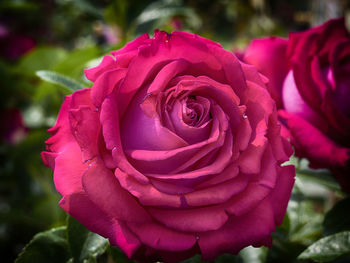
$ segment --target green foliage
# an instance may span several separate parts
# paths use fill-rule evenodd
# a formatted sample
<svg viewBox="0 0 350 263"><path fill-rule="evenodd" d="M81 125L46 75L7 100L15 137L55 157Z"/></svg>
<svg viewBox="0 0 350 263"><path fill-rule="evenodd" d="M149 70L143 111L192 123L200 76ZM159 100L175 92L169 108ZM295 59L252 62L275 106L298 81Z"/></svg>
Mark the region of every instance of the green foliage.
<svg viewBox="0 0 350 263"><path fill-rule="evenodd" d="M97 262L97 258L106 252L109 245L108 240L96 234L89 231L72 217L68 216L67 219L67 226L56 228L37 234L33 238L23 250L14 263L33 263L31 262L40 263L48 262L56 263L66 262L75 263L93 263Z"/></svg>
<svg viewBox="0 0 350 263"><path fill-rule="evenodd" d="M23 250L23 251L16 260L15 263L45 263L49 262L54 263L60 263L65 262L69 259L68 255L69 255L68 243L65 237L66 233L66 227L65 226L56 228L37 234L29 243Z"/></svg>
<svg viewBox="0 0 350 263"><path fill-rule="evenodd" d="M73 257L73 262L75 263L94 262L98 256L102 255L106 250L108 246L108 240L96 234L89 231L71 216L68 216L67 223L67 238L69 245L70 250Z"/></svg>
<svg viewBox="0 0 350 263"><path fill-rule="evenodd" d="M350 231L346 231L325 237L319 240L307 248L299 257L301 259L312 259L318 262L328 262L346 254L350 254Z"/></svg>
<svg viewBox="0 0 350 263"><path fill-rule="evenodd" d="M350 230L350 219L349 215L350 207L350 197L347 198L342 200L337 203L325 216L323 226L323 234L326 236L330 235L346 230Z"/></svg>
<svg viewBox="0 0 350 263"><path fill-rule="evenodd" d="M74 80L68 77L56 72L44 70L36 71L36 75L43 80L47 81L51 83L56 84L62 87L67 89L68 91L72 93L77 90L81 89L86 88L86 87Z"/></svg>

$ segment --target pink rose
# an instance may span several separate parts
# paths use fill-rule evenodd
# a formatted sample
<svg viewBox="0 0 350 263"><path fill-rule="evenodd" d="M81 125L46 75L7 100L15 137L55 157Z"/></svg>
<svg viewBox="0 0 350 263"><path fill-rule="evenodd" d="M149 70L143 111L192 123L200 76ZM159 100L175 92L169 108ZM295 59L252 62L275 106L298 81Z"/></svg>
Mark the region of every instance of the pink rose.
<svg viewBox="0 0 350 263"><path fill-rule="evenodd" d="M105 56L100 65L85 72L88 79L94 82L93 88L80 90L65 98L56 125L48 131L53 135L47 142L47 152L42 153L43 162L53 169L56 188L63 197L60 206L92 231L110 239L111 244L120 247L128 257L169 261L181 260L200 252L206 261L226 252L236 253L248 245L261 246L271 246L271 234L282 221L294 181L294 166L280 166L290 158L291 146L280 134L275 104L265 88L265 78L258 74L256 69L241 62L231 53L223 49L219 44L190 33L180 32L167 33L156 31L153 39L144 34L121 49L111 53L114 57Z"/></svg>
<svg viewBox="0 0 350 263"><path fill-rule="evenodd" d="M332 170L345 191L350 192L350 166L349 162L350 148L350 36L344 25L344 19L334 19L320 26L298 33L291 33L288 40L269 38L253 41L248 48L244 60L249 63L257 66L262 73L267 75L271 82L269 86L278 101L283 101L283 109L280 114L290 131L292 142L295 147L297 156L309 158L312 168L328 168Z"/></svg>
<svg viewBox="0 0 350 263"><path fill-rule="evenodd" d="M0 24L0 56L4 57L11 60L17 59L34 48L36 44L35 45L35 41L32 37L24 35L11 32L10 32L6 26Z"/></svg>
<svg viewBox="0 0 350 263"><path fill-rule="evenodd" d="M22 115L21 111L17 108L5 108L0 111L0 120L2 124L0 127L0 142L5 142L10 144L14 144L18 143L24 139L28 132L28 128L26 127L25 126Z"/></svg>

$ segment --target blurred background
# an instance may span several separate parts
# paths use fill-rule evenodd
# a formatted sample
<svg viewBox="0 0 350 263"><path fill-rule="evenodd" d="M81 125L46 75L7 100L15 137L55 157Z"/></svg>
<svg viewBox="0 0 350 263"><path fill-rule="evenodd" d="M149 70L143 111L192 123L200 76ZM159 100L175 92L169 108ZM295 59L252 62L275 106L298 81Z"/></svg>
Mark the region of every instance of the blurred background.
<svg viewBox="0 0 350 263"><path fill-rule="evenodd" d="M0 238L1 262L12 262L25 245L38 232L65 224L66 216L58 206L59 196L54 189L51 170L43 165L40 158L40 153L44 148L44 142L48 137L47 129L53 125L63 99L70 92L59 86L41 81L35 73L39 70L51 70L68 76L81 84L92 86L83 76L83 69L96 65L104 54L121 47L127 42L146 31L152 35L155 28L168 31L179 30L192 32L221 43L223 47L239 55L252 38L274 35L287 37L289 31L299 31L322 23L331 18L342 16L349 16L349 1L342 0L211 0L56 0L0 0L0 84L1 88L0 105ZM296 257L303 249L321 236L324 214L341 196L338 185L332 181L322 182L309 180L308 190L304 192L305 184L301 175L288 210L288 219L276 233L279 239L269 254L270 262L280 262L279 257L284 254L285 262L297 262ZM297 163L300 167L307 164Z"/></svg>

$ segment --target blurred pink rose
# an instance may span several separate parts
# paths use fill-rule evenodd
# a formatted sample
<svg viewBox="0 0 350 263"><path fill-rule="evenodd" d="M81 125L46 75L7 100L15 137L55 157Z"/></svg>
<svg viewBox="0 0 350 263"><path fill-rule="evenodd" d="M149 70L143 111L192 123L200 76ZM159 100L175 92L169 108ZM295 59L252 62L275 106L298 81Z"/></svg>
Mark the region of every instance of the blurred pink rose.
<svg viewBox="0 0 350 263"><path fill-rule="evenodd" d="M294 166L280 166L291 156L291 148L288 142L280 136L280 127L277 123L276 107L265 87L264 78L259 75L255 67L242 63L230 52L224 50L219 44L190 33L180 32L167 33L155 31L154 39L145 34L129 43L122 49L112 52L113 57L106 55L100 65L85 72L88 79L94 82L93 88L80 90L65 98L56 125L48 131L53 135L47 142L47 152L42 153L43 162L53 169L56 188L63 197L60 206L92 231L110 239L110 244L118 246L130 257L149 260L177 261L201 252L204 260L210 260L222 253L237 253L246 246L271 246L270 234L283 219L294 181Z"/></svg>
<svg viewBox="0 0 350 263"><path fill-rule="evenodd" d="M7 27L4 26L0 24L0 55L8 59L12 59L13 60L18 58L35 47L35 41L32 37L14 33L10 32Z"/></svg>
<svg viewBox="0 0 350 263"><path fill-rule="evenodd" d="M249 63L257 66L261 72L271 80L269 86L273 97L279 102L284 101L280 115L285 122L290 131L292 142L295 147L297 156L309 158L312 168L327 168L331 169L345 191L350 192L350 166L349 162L350 148L350 36L344 24L344 19L334 19L322 25L303 32L291 33L288 41L276 38L269 38L253 41L248 48L244 60Z"/></svg>
<svg viewBox="0 0 350 263"><path fill-rule="evenodd" d="M0 115L0 119L2 124L0 127L0 135L1 141L4 141L11 144L15 144L19 142L25 137L28 132L28 128L25 127L24 124L23 120L22 115L19 109L15 108L7 108L9 109L5 109L1 110Z"/></svg>

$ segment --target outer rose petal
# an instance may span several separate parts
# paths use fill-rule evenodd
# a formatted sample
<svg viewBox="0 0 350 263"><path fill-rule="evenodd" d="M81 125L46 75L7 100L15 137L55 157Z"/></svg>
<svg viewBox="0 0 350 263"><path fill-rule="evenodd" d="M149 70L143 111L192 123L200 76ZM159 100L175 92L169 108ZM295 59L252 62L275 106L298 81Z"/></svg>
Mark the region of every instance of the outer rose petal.
<svg viewBox="0 0 350 263"><path fill-rule="evenodd" d="M77 143L73 142L66 145L66 146L55 159L54 180L55 186L58 192L63 196L75 193L76 192L82 191L82 184L81 182L83 174L88 165L87 163L83 164L81 158L81 152L80 148Z"/></svg>
<svg viewBox="0 0 350 263"><path fill-rule="evenodd" d="M190 249L196 243L196 239L194 235L172 230L165 227L159 224L155 223L147 223L142 225L135 223L127 223L131 230L137 235L141 242L153 248L158 250L175 251L182 251Z"/></svg>
<svg viewBox="0 0 350 263"><path fill-rule="evenodd" d="M290 114L284 111L280 111L280 116L285 119L290 130L292 137L292 141L296 148L296 154L299 156L305 156L310 159L311 162L315 163L318 167L340 166L344 166L349 159L349 149L338 145L333 141L327 137L319 130L305 120L293 114Z"/></svg>
<svg viewBox="0 0 350 263"><path fill-rule="evenodd" d="M48 130L51 136L46 142L46 148L49 152L43 152L42 155L45 165L49 166L52 169L54 169L54 163L55 157L57 152L61 152L64 147L68 144L74 141L74 137L70 132L70 126L68 116L68 112L70 107L71 101L71 96L67 96L60 110L56 123L53 127Z"/></svg>
<svg viewBox="0 0 350 263"><path fill-rule="evenodd" d="M93 232L97 232L101 235L109 239L110 243L113 245L118 245L126 254L130 258L136 251L140 246L140 242L137 237L133 234L123 222L113 219L103 212L87 197L86 193L78 192L71 195L68 195L62 198L60 205L65 211L71 215L77 220L83 223L89 230Z"/></svg>
<svg viewBox="0 0 350 263"><path fill-rule="evenodd" d="M106 55L108 56L104 56L103 59L99 65L93 68L83 70L87 79L93 82L95 82L99 76L103 74L105 72L114 69L118 68L117 67L115 60L114 61L113 57Z"/></svg>
<svg viewBox="0 0 350 263"><path fill-rule="evenodd" d="M128 222L136 222L141 223L150 221L150 217L147 213L130 194L121 187L118 181L110 170L104 167L102 160L97 159L87 168L82 178L84 190L85 190L89 198L103 211L107 214L116 219Z"/></svg>
<svg viewBox="0 0 350 263"><path fill-rule="evenodd" d="M307 104L301 96L296 85L293 74L293 71L289 71L285 79L283 86L283 92L282 96L283 96L284 109L289 112L297 115L307 120L312 123L317 127L326 127L327 125L322 117L314 110Z"/></svg>
<svg viewBox="0 0 350 263"><path fill-rule="evenodd" d="M219 230L206 232L199 235L199 245L203 256L203 260L212 260L218 255L224 253L237 253L246 246L251 244L251 240L259 240L264 238L274 231L274 217L272 208L270 202L265 199L262 203L250 212L242 216L236 217L230 217L229 221L221 228ZM238 237L233 239L232 236Z"/></svg>
<svg viewBox="0 0 350 263"><path fill-rule="evenodd" d="M295 167L291 165L278 168L278 176L275 188L274 188L269 197L272 207L274 211L275 221L277 225L281 225L288 205L289 197L293 187L295 179L294 180L295 174Z"/></svg>
<svg viewBox="0 0 350 263"><path fill-rule="evenodd" d="M270 93L272 97L276 102L278 108L282 108L281 90L283 82L288 70L287 59L286 55L287 45L287 40L277 37L269 37L262 39L256 39L251 42L245 52L244 57L244 61L257 67L257 69L269 79L268 88Z"/></svg>

